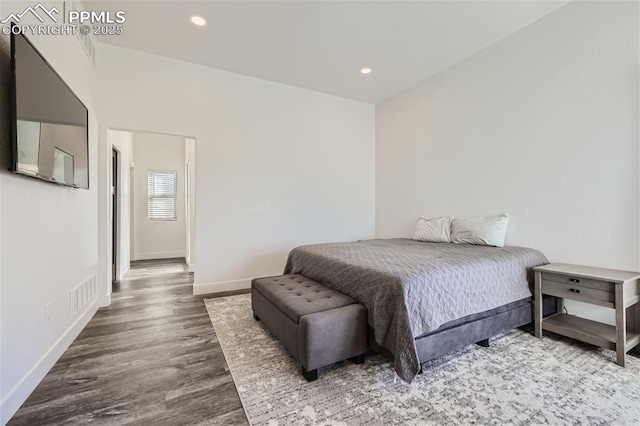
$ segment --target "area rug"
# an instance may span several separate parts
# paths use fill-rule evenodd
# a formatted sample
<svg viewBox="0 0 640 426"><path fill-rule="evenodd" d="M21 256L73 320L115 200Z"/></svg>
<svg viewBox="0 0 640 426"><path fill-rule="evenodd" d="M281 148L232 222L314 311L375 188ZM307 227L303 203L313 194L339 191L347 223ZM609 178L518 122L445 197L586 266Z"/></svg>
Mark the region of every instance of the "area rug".
<svg viewBox="0 0 640 426"><path fill-rule="evenodd" d="M300 375L298 364L260 322L255 321L252 316L250 294L206 300L206 306L250 423L254 425L336 425L407 424L411 425L498 424L640 424L640 359L628 357L626 369L613 363L615 352L596 348L566 339L547 337L539 339L523 331L516 330L492 339L489 349L473 345L422 365L424 372L409 385L395 376L390 362L378 355L369 356L363 366L348 362L340 363L321 370L318 381L309 383Z"/></svg>

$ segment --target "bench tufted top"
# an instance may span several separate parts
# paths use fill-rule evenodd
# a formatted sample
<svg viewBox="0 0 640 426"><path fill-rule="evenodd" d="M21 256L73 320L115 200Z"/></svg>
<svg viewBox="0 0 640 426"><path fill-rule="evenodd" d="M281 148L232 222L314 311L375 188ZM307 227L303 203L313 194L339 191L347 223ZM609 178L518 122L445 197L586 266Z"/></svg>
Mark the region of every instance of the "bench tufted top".
<svg viewBox="0 0 640 426"><path fill-rule="evenodd" d="M254 279L252 283L253 291L257 291L276 306L294 322L298 323L301 316L346 306L357 302L350 297L327 287L302 275L291 274L286 275Z"/></svg>

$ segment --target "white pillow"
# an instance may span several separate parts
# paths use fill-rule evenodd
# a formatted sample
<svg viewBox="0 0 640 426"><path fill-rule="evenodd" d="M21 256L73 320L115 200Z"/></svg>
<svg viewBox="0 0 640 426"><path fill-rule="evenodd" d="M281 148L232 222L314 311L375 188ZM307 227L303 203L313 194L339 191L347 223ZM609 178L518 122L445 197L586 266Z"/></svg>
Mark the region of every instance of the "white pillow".
<svg viewBox="0 0 640 426"><path fill-rule="evenodd" d="M429 218L421 217L417 223L413 239L418 241L431 242L451 242L451 222L452 218L448 216L441 217L437 217Z"/></svg>
<svg viewBox="0 0 640 426"><path fill-rule="evenodd" d="M466 243L471 244L504 247L508 223L508 216L505 214L497 216L459 217L452 219L451 236L451 241L455 243Z"/></svg>

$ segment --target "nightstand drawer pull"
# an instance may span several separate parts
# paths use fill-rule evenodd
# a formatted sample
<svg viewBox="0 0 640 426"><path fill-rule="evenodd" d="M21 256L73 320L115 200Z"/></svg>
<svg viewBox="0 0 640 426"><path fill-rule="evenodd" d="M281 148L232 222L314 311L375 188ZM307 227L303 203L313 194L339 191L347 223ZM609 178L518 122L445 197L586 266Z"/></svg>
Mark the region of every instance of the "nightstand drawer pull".
<svg viewBox="0 0 640 426"><path fill-rule="evenodd" d="M571 292L574 293L580 293L580 291L581 290L572 288L568 290Z"/></svg>
<svg viewBox="0 0 640 426"><path fill-rule="evenodd" d="M574 283L580 283L580 280L575 278L570 278L570 281Z"/></svg>

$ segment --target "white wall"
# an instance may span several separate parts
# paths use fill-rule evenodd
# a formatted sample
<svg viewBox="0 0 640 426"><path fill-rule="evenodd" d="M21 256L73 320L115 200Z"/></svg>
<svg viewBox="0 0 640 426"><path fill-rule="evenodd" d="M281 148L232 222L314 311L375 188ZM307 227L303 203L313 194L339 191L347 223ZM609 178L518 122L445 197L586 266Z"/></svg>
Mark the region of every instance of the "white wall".
<svg viewBox="0 0 640 426"><path fill-rule="evenodd" d="M376 232L378 237L410 236L418 215L468 215L510 213L511 220L507 244L539 248L550 260L633 270L640 268L639 237L639 166L638 97L639 85L638 4L634 2L573 2L517 33L497 43L376 107ZM597 318L611 322L611 313L599 311ZM572 306L573 313L589 313L581 307Z"/></svg>
<svg viewBox="0 0 640 426"><path fill-rule="evenodd" d="M130 268L131 254L131 248L132 244L131 239L132 231L131 216L133 209L131 205L131 183L133 179L131 175L131 169L134 165L133 140L133 136L130 132L116 131L110 130L108 136L108 140L119 153L118 178L118 215L117 226L118 242L117 255L118 279L122 278Z"/></svg>
<svg viewBox="0 0 640 426"><path fill-rule="evenodd" d="M155 259L185 257L186 245L185 190L184 186L185 172L185 137L136 132L133 135L133 148L135 160L134 177L134 234L135 260ZM177 220L171 221L149 221L148 216L148 174L149 170L164 171L175 171L177 175L177 193L178 197L177 210Z"/></svg>
<svg viewBox="0 0 640 426"><path fill-rule="evenodd" d="M72 189L9 173L0 170L1 244L0 354L2 361L0 365L1 424L9 419L96 311L97 301L93 300L84 313L71 319L69 315L69 291L82 281L96 274L98 259L97 216L97 141L98 127L94 93L95 72L76 37L55 36L29 36L30 39L89 109L89 138L90 190ZM2 2L2 15L22 10L32 2ZM6 92L1 90L0 115L5 115L9 104ZM45 320L45 306L48 302L52 304L51 320ZM8 49L9 44L6 36L0 34L2 49ZM1 55L3 62L9 55L5 50ZM61 2L53 2L61 11Z"/></svg>
<svg viewBox="0 0 640 426"><path fill-rule="evenodd" d="M191 136L197 140L196 197L196 216L197 220L195 292L208 292L247 287L252 277L282 272L288 251L298 244L371 238L374 230L374 107L371 105L112 46L102 45L99 71L105 124L109 127Z"/></svg>

